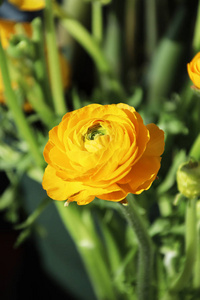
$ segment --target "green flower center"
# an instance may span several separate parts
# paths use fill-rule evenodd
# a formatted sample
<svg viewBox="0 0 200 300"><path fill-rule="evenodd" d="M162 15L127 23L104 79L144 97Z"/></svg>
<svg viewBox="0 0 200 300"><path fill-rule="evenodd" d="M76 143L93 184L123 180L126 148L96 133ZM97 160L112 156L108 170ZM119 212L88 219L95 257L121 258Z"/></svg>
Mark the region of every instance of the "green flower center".
<svg viewBox="0 0 200 300"><path fill-rule="evenodd" d="M103 128L99 123L97 124L96 124L88 128L87 132L85 136L85 139L90 140L94 140L98 137L102 135L106 135L107 131L105 128Z"/></svg>

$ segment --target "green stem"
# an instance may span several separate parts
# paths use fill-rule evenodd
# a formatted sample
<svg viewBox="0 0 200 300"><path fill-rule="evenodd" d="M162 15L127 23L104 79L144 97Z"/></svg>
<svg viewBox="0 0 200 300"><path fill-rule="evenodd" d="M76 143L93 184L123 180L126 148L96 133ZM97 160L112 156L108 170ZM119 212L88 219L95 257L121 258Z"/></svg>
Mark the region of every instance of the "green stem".
<svg viewBox="0 0 200 300"><path fill-rule="evenodd" d="M109 74L111 73L111 69L109 64L98 44L96 41L86 29L76 20L67 15L55 2L54 4L54 13L61 19L61 23L72 36L75 40L79 42L83 48L87 51L94 61L100 73L104 73Z"/></svg>
<svg viewBox="0 0 200 300"><path fill-rule="evenodd" d="M100 45L102 44L103 29L102 14L102 5L100 1L93 1L92 4L92 30L93 36L97 43Z"/></svg>
<svg viewBox="0 0 200 300"><path fill-rule="evenodd" d="M130 224L137 237L139 245L139 254L138 269L137 288L138 300L146 300L151 299L151 285L152 279L153 257L153 246L147 230L141 217L137 210L137 206L133 199L128 199L128 204L127 206L119 204L126 218Z"/></svg>
<svg viewBox="0 0 200 300"><path fill-rule="evenodd" d="M94 224L91 219L91 215L89 211L85 211L83 210L75 204L70 204L70 207L64 207L64 202L55 201L55 204L62 221L67 231L70 233L81 256L87 272L95 292L97 299L102 300L108 299L111 300L116 300L112 286L112 282L109 270L106 262L104 256L104 250L100 241L97 233L94 229Z"/></svg>
<svg viewBox="0 0 200 300"><path fill-rule="evenodd" d="M164 99L170 92L175 80L175 77L178 71L178 66L183 53L184 48L182 43L178 40L179 33L185 21L186 15L184 8L180 8L175 15L172 21L168 32L162 39L156 49L152 58L152 60L147 76L147 87L148 93L147 98L150 104L149 108L154 112L159 113L162 103L162 99Z"/></svg>
<svg viewBox="0 0 200 300"><path fill-rule="evenodd" d="M54 23L53 13L53 9L52 0L46 0L46 6L44 11L45 19L44 17L45 23L46 42L47 44L47 56L49 69L51 86L52 90L53 97L53 101L56 113L59 115L63 115L66 111L66 107L63 90L61 74L60 65L57 46Z"/></svg>
<svg viewBox="0 0 200 300"><path fill-rule="evenodd" d="M197 16L196 20L195 29L193 41L193 48L195 55L200 49L200 0L198 4Z"/></svg>
<svg viewBox="0 0 200 300"><path fill-rule="evenodd" d="M197 226L197 249L196 247L197 253L195 267L194 271L194 275L193 282L194 288L200 290L200 219Z"/></svg>
<svg viewBox="0 0 200 300"><path fill-rule="evenodd" d="M56 122L56 120L55 115L53 111L45 102L43 92L40 85L35 81L33 81L31 85L28 85L25 81L21 81L22 84L24 89L26 92L26 94L28 101L32 106L36 112L37 112L44 124L50 129L53 127Z"/></svg>
<svg viewBox="0 0 200 300"><path fill-rule="evenodd" d="M186 230L185 234L186 246L186 253L185 264L183 269L181 273L174 283L172 285L170 289L171 292L176 292L180 291L185 288L189 281L191 277L195 263L196 255L196 250L197 242L196 238L197 236L196 215L196 198L192 198L194 199L188 199L186 213Z"/></svg>
<svg viewBox="0 0 200 300"><path fill-rule="evenodd" d="M37 79L41 84L44 90L45 98L48 104L52 106L53 102L52 97L50 90L50 84L48 75L48 71L46 62L45 53L45 46L43 33L42 26L42 22L40 18L35 18L32 22L33 32L33 36L32 38L35 43L36 47L37 55L38 58L34 65L35 67L36 75Z"/></svg>
<svg viewBox="0 0 200 300"><path fill-rule="evenodd" d="M200 117L200 96L199 99L197 101L197 118L196 125L197 129L196 127L197 133L200 133L200 121L199 123Z"/></svg>
<svg viewBox="0 0 200 300"><path fill-rule="evenodd" d="M31 215L29 215L27 219L22 223L15 226L16 231L17 230L24 229L32 225L50 203L52 203L53 200L49 198L47 198L43 199L43 200L33 212Z"/></svg>
<svg viewBox="0 0 200 300"><path fill-rule="evenodd" d="M146 43L145 48L148 59L149 58L153 55L152 54L155 50L157 39L157 26L156 21L157 23L156 8L157 8L156 5L157 5L155 0L147 0L146 2L145 0L146 12L145 10L146 28L146 37L145 39Z"/></svg>
<svg viewBox="0 0 200 300"><path fill-rule="evenodd" d="M0 53L1 69L3 81L5 89L5 92L6 102L8 106L12 112L16 125L19 131L29 146L29 149L38 166L40 167L44 165L44 161L41 153L39 149L39 146L33 132L32 131L30 127L22 110L18 104L16 100L16 97L13 91L11 84L6 57L0 41Z"/></svg>

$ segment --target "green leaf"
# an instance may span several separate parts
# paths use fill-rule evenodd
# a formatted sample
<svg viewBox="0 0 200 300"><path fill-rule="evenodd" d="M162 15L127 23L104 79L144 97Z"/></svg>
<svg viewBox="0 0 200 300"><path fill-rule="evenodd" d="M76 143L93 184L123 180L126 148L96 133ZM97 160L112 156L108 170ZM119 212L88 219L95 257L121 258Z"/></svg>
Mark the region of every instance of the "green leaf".
<svg viewBox="0 0 200 300"><path fill-rule="evenodd" d="M143 96L143 92L142 88L138 86L138 87L135 88L133 94L128 98L127 102L129 105L134 107L135 108L136 108L141 104Z"/></svg>
<svg viewBox="0 0 200 300"><path fill-rule="evenodd" d="M44 237L46 234L46 229L41 226L38 225L34 226L30 226L30 227L25 229L22 231L21 232L18 237L14 245L14 248L17 248L18 247L28 239L31 235L33 231L37 231L35 232L37 233L42 237Z"/></svg>
<svg viewBox="0 0 200 300"><path fill-rule="evenodd" d="M14 245L14 248L16 248L20 246L31 234L31 228L26 228L28 229L23 230L19 235Z"/></svg>
<svg viewBox="0 0 200 300"><path fill-rule="evenodd" d="M14 199L14 197L16 193L16 187L12 186L9 186L4 192L1 196L0 201L0 210L4 210L9 207L12 203Z"/></svg>
<svg viewBox="0 0 200 300"><path fill-rule="evenodd" d="M32 225L43 211L46 207L46 206L52 202L52 199L48 198L45 198L34 211L26 220L26 221L20 224L15 226L15 229L23 229L28 227Z"/></svg>

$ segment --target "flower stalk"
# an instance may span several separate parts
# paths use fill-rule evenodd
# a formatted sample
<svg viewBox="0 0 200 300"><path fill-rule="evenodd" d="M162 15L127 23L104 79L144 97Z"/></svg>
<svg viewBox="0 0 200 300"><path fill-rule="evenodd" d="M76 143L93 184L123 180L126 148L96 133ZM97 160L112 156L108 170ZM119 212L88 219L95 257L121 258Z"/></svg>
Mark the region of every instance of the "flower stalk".
<svg viewBox="0 0 200 300"><path fill-rule="evenodd" d="M194 53L200 50L200 0L198 3L197 15L195 27L193 42L193 45Z"/></svg>
<svg viewBox="0 0 200 300"><path fill-rule="evenodd" d="M66 111L67 110L65 102L63 90L62 85L61 73L58 54L55 31L53 13L53 8L52 1L50 0L46 0L46 6L44 11L45 29L47 47L48 51L47 56L48 62L51 81L53 100L54 105L56 113L59 115L63 115Z"/></svg>
<svg viewBox="0 0 200 300"><path fill-rule="evenodd" d="M33 38L32 38L36 46L37 55L38 59L35 63L35 69L37 77L43 88L44 89L45 99L50 106L52 107L53 103L52 96L49 87L49 81L47 68L45 55L45 51L44 46L45 46L43 33L42 28L42 23L41 19L38 17L33 20L31 24L33 29Z"/></svg>
<svg viewBox="0 0 200 300"><path fill-rule="evenodd" d="M111 277L109 271L108 266L104 258L103 251L101 247L101 243L99 242L97 233L94 229L94 224L91 218L90 212L84 211L80 212L80 208L78 208L72 204L68 207L64 207L63 202L56 201L55 204L62 221L67 231L69 232L73 239L82 259L91 282L95 293L98 300L107 299L111 300L115 300L116 298L113 291ZM76 226L73 225L76 224Z"/></svg>
<svg viewBox="0 0 200 300"><path fill-rule="evenodd" d="M151 285L152 279L153 257L153 245L143 220L138 211L136 203L132 199L128 197L127 200L129 205L125 205L119 204L126 218L131 226L137 237L139 246L139 252L138 271L137 286L137 290L138 300L146 300L151 299Z"/></svg>
<svg viewBox="0 0 200 300"><path fill-rule="evenodd" d="M100 74L111 74L111 69L109 64L98 44L96 40L93 37L79 22L68 15L60 8L58 4L54 3L54 11L55 15L59 17L63 26L72 36L72 37L76 39L76 41L80 43L80 44L87 52L92 58L93 59Z"/></svg>
<svg viewBox="0 0 200 300"><path fill-rule="evenodd" d="M100 45L102 44L103 29L102 14L102 3L99 1L94 1L90 4L92 4L92 28L93 36L97 43Z"/></svg>
<svg viewBox="0 0 200 300"><path fill-rule="evenodd" d="M178 292L182 290L188 283L190 279L194 268L196 258L197 236L196 215L196 198L192 198L194 199L188 199L186 213L186 228L185 235L186 247L186 251L185 264L183 269L179 276L172 285L170 289L171 292Z"/></svg>
<svg viewBox="0 0 200 300"><path fill-rule="evenodd" d="M196 257L196 261L194 270L193 279L193 284L195 289L200 290L200 201L197 201L196 207L197 211L197 243L196 250L197 252Z"/></svg>

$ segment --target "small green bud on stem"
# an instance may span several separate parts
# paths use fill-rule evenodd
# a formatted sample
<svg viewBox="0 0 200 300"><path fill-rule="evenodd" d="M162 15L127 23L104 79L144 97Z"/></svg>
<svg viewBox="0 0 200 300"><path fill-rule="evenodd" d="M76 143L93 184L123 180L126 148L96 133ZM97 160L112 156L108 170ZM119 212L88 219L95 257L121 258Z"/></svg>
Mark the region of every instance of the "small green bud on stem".
<svg viewBox="0 0 200 300"><path fill-rule="evenodd" d="M190 199L200 196L200 162L191 160L188 162L184 163L179 166L177 173L177 178L178 190L185 196Z"/></svg>

